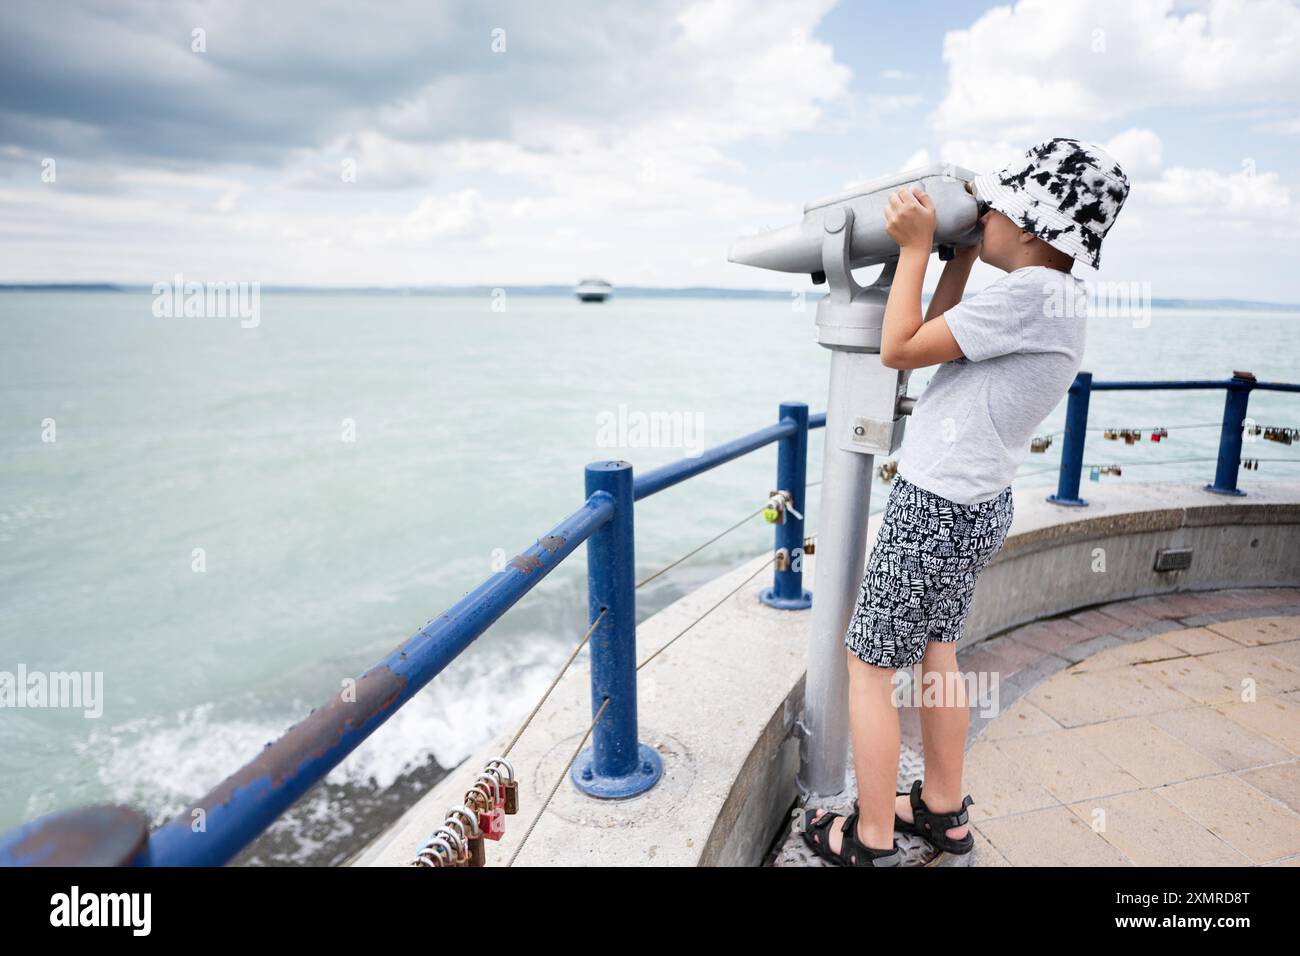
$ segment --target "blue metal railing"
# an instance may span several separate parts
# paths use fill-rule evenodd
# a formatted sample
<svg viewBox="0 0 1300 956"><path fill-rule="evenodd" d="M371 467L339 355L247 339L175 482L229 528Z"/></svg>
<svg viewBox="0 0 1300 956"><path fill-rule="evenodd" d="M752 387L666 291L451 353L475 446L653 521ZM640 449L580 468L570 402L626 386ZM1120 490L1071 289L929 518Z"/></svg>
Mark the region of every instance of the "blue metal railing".
<svg viewBox="0 0 1300 956"><path fill-rule="evenodd" d="M776 490L788 493L792 511L806 514L808 430L826 426L826 413L811 415L803 402L781 404L776 424L636 477L624 461L599 461L586 466L584 504L436 619L217 786L208 795L150 834L144 817L124 808L92 807L58 813L27 824L0 839L0 865L68 864L125 865L220 865L229 862L583 543L587 544L592 718L605 708L592 733L592 746L573 763L573 784L596 797L621 797L644 791L658 780L662 770L658 754L637 739L634 502L773 443L778 444ZM1213 492L1236 495L1244 419L1251 390L1300 391L1300 384L1258 382L1248 373L1237 373L1228 381L1097 381L1082 371L1070 387L1057 493L1048 499L1062 505L1086 506L1079 493L1090 396L1093 391L1189 389L1224 389L1226 398ZM772 586L762 593L763 602L779 608L806 608L813 597L801 587L804 519L786 509L775 527L775 549L787 559L776 563Z"/></svg>
<svg viewBox="0 0 1300 956"><path fill-rule="evenodd" d="M91 807L57 813L27 824L0 839L0 865L70 864L180 866L224 865L236 856L309 789L314 786L583 543L587 542L589 624L596 625L590 636L592 716L610 701L592 733L592 746L573 763L573 783L594 796L621 797L644 791L660 778L659 754L637 741L634 502L773 443L779 443L777 489L788 493L794 510L805 513L807 432L825 425L826 414L809 415L806 403L782 403L776 424L634 478L632 466L624 461L599 461L585 468L585 503L535 543L298 724L197 802L150 834L144 817L124 808ZM802 562L791 559L774 572L774 604L799 596L789 607L807 606L812 597L802 587ZM803 544L803 522L787 512L776 526L776 545L796 557Z"/></svg>
<svg viewBox="0 0 1300 956"><path fill-rule="evenodd" d="M1088 505L1079 495L1091 392L1102 391L1192 390L1220 389L1226 391L1215 479L1205 490L1224 495L1244 495L1237 487L1244 425L1250 393L1254 390L1300 392L1300 384L1257 381L1250 372L1235 372L1230 380L1119 381L1103 382L1094 381L1090 372L1080 372L1068 392L1066 421L1057 492L1047 500L1060 505L1079 507Z"/></svg>

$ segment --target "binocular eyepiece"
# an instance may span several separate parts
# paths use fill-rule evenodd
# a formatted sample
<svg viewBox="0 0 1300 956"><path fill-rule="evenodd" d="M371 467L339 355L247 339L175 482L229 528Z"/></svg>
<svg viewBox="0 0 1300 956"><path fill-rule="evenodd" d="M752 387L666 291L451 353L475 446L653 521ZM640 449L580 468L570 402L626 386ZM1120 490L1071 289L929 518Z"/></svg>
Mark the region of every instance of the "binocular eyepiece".
<svg viewBox="0 0 1300 956"><path fill-rule="evenodd" d="M801 223L737 239L729 249L728 261L786 272L807 273L819 279L823 270L822 243L828 227L844 217L844 210L852 210L852 231L848 244L851 269L885 263L898 258L899 248L885 230L883 214L890 196L903 187L920 186L930 197L936 210L935 249L971 245L980 239L980 219L989 207L966 188L975 174L963 168L944 164L934 164L874 180L832 196L807 203Z"/></svg>

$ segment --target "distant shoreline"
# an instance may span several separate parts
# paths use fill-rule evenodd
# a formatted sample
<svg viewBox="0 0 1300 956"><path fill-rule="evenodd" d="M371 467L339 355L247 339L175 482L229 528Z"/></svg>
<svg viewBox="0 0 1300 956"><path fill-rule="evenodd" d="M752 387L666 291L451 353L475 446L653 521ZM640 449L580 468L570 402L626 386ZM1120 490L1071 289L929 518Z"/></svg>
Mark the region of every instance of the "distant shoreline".
<svg viewBox="0 0 1300 956"><path fill-rule="evenodd" d="M300 295L351 295L453 297L491 295L494 289L505 289L508 294L528 296L572 298L572 286L550 285L500 285L397 287L342 287L268 286L261 287L262 293ZM788 290L737 289L720 287L698 287L666 288L628 286L615 287L612 298L662 298L679 299L696 298L788 300L792 293ZM139 284L89 283L0 283L0 292L101 293L152 293L152 286ZM1300 304L1277 303L1235 299L1171 299L1153 298L1150 305L1163 308L1256 310L1261 311L1300 311ZM821 290L813 289L811 294L818 295Z"/></svg>

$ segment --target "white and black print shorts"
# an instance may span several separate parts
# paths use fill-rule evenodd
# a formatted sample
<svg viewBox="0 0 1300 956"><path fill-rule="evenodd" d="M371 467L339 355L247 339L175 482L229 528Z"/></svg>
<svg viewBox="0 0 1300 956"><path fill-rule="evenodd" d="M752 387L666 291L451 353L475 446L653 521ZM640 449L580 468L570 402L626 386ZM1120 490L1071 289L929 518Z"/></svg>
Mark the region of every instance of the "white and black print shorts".
<svg viewBox="0 0 1300 956"><path fill-rule="evenodd" d="M898 477L894 480L876 542L870 556L845 643L853 653L867 663L884 668L905 668L919 663L930 640L949 642L959 640L970 606L978 574L999 550L1013 519L1012 492L1010 486L990 501L969 505L957 504Z"/></svg>

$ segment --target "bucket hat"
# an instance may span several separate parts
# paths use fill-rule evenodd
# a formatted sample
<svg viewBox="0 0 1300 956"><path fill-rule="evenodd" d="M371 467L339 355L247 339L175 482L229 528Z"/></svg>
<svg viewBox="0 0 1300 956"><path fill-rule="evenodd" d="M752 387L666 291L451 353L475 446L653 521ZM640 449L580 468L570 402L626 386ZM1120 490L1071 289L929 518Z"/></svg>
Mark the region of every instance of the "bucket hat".
<svg viewBox="0 0 1300 956"><path fill-rule="evenodd" d="M1118 163L1101 148L1071 138L1054 138L1028 149L1023 160L1012 163L1000 171L976 176L971 184L974 196L1047 244L1096 269L1099 265L1102 240L1113 224L1128 195L1130 183Z"/></svg>

